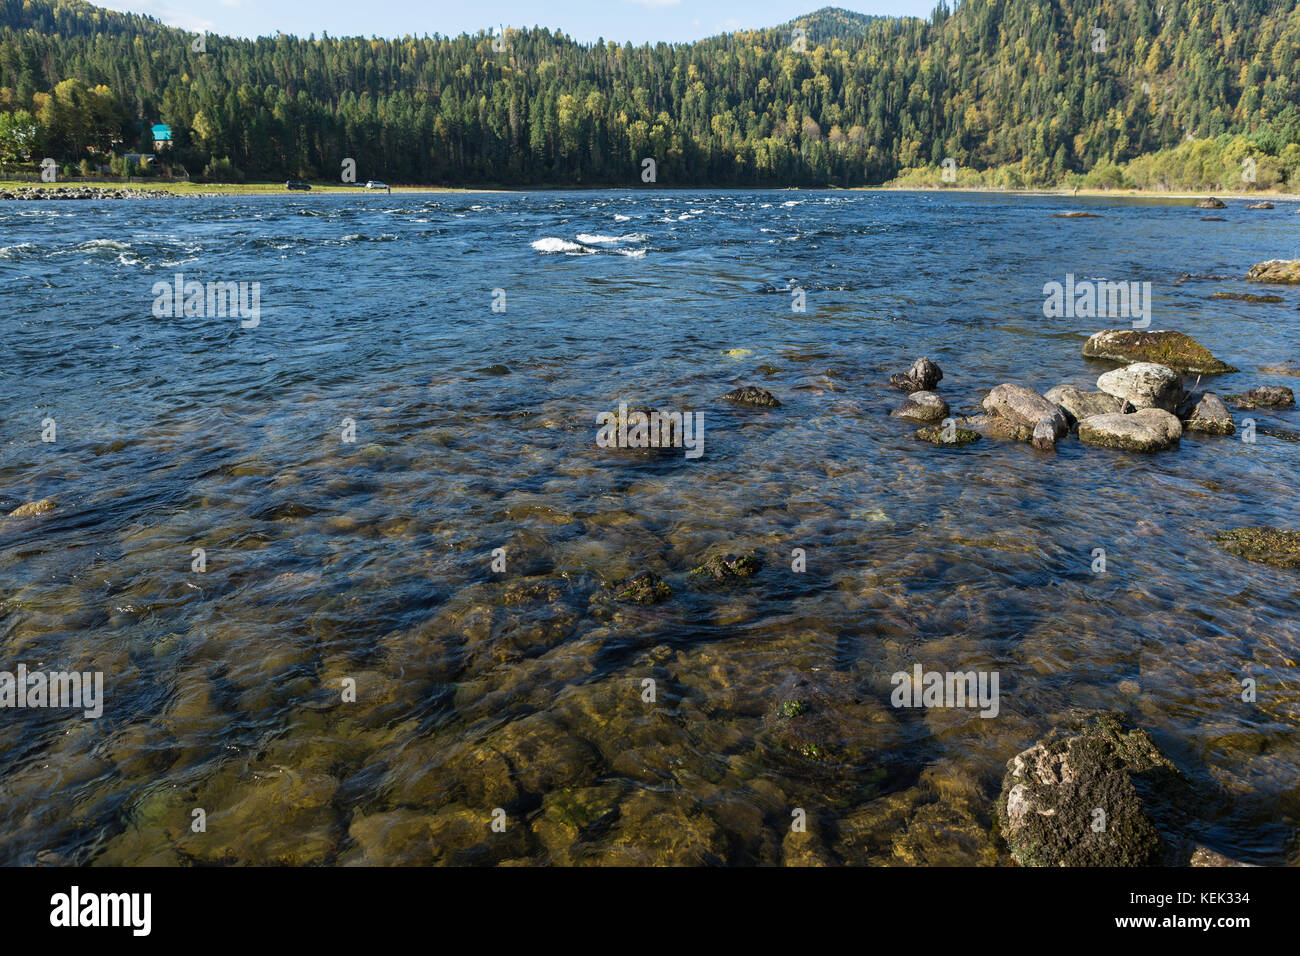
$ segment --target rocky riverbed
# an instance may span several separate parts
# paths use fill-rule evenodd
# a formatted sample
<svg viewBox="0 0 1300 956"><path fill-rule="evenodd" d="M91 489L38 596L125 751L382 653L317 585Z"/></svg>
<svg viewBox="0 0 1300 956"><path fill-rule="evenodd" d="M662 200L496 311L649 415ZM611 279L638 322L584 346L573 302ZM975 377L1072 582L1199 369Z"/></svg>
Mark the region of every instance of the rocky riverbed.
<svg viewBox="0 0 1300 956"><path fill-rule="evenodd" d="M0 386L0 667L88 668L106 678L102 719L45 707L6 711L0 858L9 863L984 865L1167 861L1295 862L1300 818L1295 540L1298 413L1286 401L1300 356L1293 302L1227 301L1262 242L1287 249L1281 217L1252 213L1252 230L1187 229L1188 209L1107 202L1099 219L1052 218L1064 201L1014 196L604 192L487 196L231 199L221 204L9 204L0 209L0 290L11 365ZM1117 271L1155 284L1153 337L1113 335L1126 321L1044 315L1043 282ZM178 274L263 283L262 323L248 330L229 316L154 316L152 287ZM659 414L659 448L598 446L598 414L622 408ZM684 413L703 413L703 455L691 460L670 442ZM977 706L945 697L969 673ZM1172 789L1144 792L1153 772Z"/></svg>

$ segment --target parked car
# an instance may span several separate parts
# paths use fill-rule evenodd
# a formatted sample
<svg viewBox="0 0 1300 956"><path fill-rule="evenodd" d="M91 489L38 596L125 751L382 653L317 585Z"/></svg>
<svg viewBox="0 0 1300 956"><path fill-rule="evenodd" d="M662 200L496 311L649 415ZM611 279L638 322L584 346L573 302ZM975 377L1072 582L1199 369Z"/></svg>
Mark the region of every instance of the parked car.
<svg viewBox="0 0 1300 956"><path fill-rule="evenodd" d="M286 182L286 189L293 191L310 191L312 187L307 183L301 181L291 180Z"/></svg>
<svg viewBox="0 0 1300 956"><path fill-rule="evenodd" d="M371 180L366 182L365 188L369 190L390 190L390 187L386 184L380 181Z"/></svg>

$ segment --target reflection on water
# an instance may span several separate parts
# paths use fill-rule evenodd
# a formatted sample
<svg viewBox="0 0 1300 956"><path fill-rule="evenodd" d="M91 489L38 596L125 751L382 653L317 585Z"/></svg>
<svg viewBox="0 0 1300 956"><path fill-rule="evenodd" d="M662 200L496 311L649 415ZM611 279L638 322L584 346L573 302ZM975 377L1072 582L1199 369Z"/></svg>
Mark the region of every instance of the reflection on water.
<svg viewBox="0 0 1300 956"><path fill-rule="evenodd" d="M1300 358L1294 293L1275 305L1209 299L1244 282L1180 279L1181 274L1243 275L1251 263L1288 253L1286 210L1201 224L1190 207L1091 202L1101 219L1051 219L1061 200L896 194L596 192L485 196L276 197L180 202L5 204L0 210L0 290L8 373L0 383L0 509L53 496L55 511L0 521L3 667L102 670L108 699L99 721L53 709L3 711L0 860L82 863L1003 863L991 812L1008 758L1081 708L1125 711L1199 780L1229 795L1198 836L1243 861L1293 863L1300 810L1300 576L1226 555L1207 536L1242 524L1295 527L1297 412L1259 410L1257 443L1188 434L1177 451L1144 457L1062 442L1054 456L996 440L953 451L915 441L886 379L926 354L945 370L940 394L961 414L997 383L1090 386L1100 371L1079 350L1104 321L1043 318L1043 284L1067 276L1153 283L1153 327L1184 330L1243 371L1213 384L1239 393ZM596 415L620 403L705 413L707 443L700 459L596 448ZM180 273L193 280L261 283L261 323L248 330L235 318L153 318L151 287ZM924 668L999 673L1000 710L892 708L890 675ZM761 556L759 574L731 586L699 588L688 572L717 550ZM612 601L607 586L646 569L666 582L672 596L645 606ZM742 383L770 389L780 409L735 407L719 397ZM781 710L808 704L817 721L796 734ZM807 812L808 834L790 833L794 809ZM1258 701L1240 700L1244 677L1258 681ZM1091 572L1094 548L1106 549L1107 572ZM44 419L57 421L57 442L40 441Z"/></svg>

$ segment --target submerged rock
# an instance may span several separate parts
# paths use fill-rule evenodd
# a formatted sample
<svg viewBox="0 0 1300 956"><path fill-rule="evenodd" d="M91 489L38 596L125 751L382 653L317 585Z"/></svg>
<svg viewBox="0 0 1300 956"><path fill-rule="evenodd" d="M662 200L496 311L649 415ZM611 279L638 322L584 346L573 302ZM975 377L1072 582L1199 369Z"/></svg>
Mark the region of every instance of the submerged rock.
<svg viewBox="0 0 1300 956"><path fill-rule="evenodd" d="M755 386L747 385L734 389L721 397L725 400L739 404L762 407L780 407L782 403L766 390Z"/></svg>
<svg viewBox="0 0 1300 956"><path fill-rule="evenodd" d="M1245 527L1216 533L1214 540L1224 549L1245 559L1286 568L1300 568L1300 532L1262 527Z"/></svg>
<svg viewBox="0 0 1300 956"><path fill-rule="evenodd" d="M1035 444L1050 434L1051 444L1068 433L1069 427L1064 413L1057 405L1031 389L1016 384L1001 384L992 389L983 400L982 406L990 416L1010 424L1017 434L1027 430L1027 435L1020 440L1035 439Z"/></svg>
<svg viewBox="0 0 1300 956"><path fill-rule="evenodd" d="M1188 865L1192 867L1246 867L1250 865L1232 859L1205 846L1197 845L1193 851ZM1271 203L1268 208L1272 208Z"/></svg>
<svg viewBox="0 0 1300 956"><path fill-rule="evenodd" d="M1178 410L1178 416L1182 421L1184 431L1209 434L1229 435L1235 433L1235 424L1231 414L1221 399L1213 393L1191 393Z"/></svg>
<svg viewBox="0 0 1300 956"><path fill-rule="evenodd" d="M1147 362L1159 364L1181 373L1222 374L1238 370L1221 361L1197 341L1180 332L1168 330L1153 330L1122 329L1101 331L1091 336L1085 344L1082 353L1085 358L1103 359L1119 362Z"/></svg>
<svg viewBox="0 0 1300 956"><path fill-rule="evenodd" d="M1076 425L1078 421L1095 415L1124 413L1135 410L1130 403L1100 391L1089 391L1062 384L1048 391L1044 397L1062 409L1070 425Z"/></svg>
<svg viewBox="0 0 1300 956"><path fill-rule="evenodd" d="M1197 203L1195 208L1208 209L1225 209L1227 204L1215 197L1210 197Z"/></svg>
<svg viewBox="0 0 1300 956"><path fill-rule="evenodd" d="M1138 409L1155 408L1171 413L1183 401L1184 395L1180 376L1167 366L1146 362L1139 362L1102 374L1096 382L1101 391L1129 402Z"/></svg>
<svg viewBox="0 0 1300 956"><path fill-rule="evenodd" d="M1233 403L1237 407L1244 410L1249 410L1262 407L1269 408L1276 408L1293 407L1295 403L1294 393L1291 388L1285 386L1267 385L1252 389L1240 395L1227 396L1226 400Z"/></svg>
<svg viewBox="0 0 1300 956"><path fill-rule="evenodd" d="M946 428L940 424L919 429L915 433L916 438L938 445L964 446L979 441L982 437L979 432L967 428L957 427Z"/></svg>
<svg viewBox="0 0 1300 956"><path fill-rule="evenodd" d="M909 393L920 391L932 391L943 378L943 374L939 367L927 357L917 358L906 373L897 373L890 376L890 384L894 387Z"/></svg>
<svg viewBox="0 0 1300 956"><path fill-rule="evenodd" d="M939 421L949 416L950 410L948 405L936 392L922 390L911 393L901 406L891 411L891 416L908 418L913 420L930 422Z"/></svg>
<svg viewBox="0 0 1300 956"><path fill-rule="evenodd" d="M858 775L879 762L880 754L897 741L900 735L899 726L891 710L871 696L860 692L850 675L838 671L816 672L789 677L778 689L771 709L764 719L764 734L779 752L828 769L853 768ZM870 774L858 782L871 784Z"/></svg>
<svg viewBox="0 0 1300 956"><path fill-rule="evenodd" d="M976 415L960 419L961 424L982 436L1006 441L1027 442L1032 439L1033 427L1008 420L995 415Z"/></svg>
<svg viewBox="0 0 1300 956"><path fill-rule="evenodd" d="M1279 303L1284 301L1281 296L1273 295L1269 294L1261 295L1246 293L1239 293L1219 291L1212 294L1210 298L1217 299L1228 299L1260 304Z"/></svg>
<svg viewBox="0 0 1300 956"><path fill-rule="evenodd" d="M1161 807L1175 803L1187 789L1186 781L1171 761L1161 753L1144 730L1127 727L1117 715L1101 714L1071 733L1056 731L1010 760L996 808L1002 836L1021 866L1145 866L1160 863L1169 849L1155 823Z"/></svg>
<svg viewBox="0 0 1300 956"><path fill-rule="evenodd" d="M652 605L663 601L671 596L671 588L650 570L644 570L625 580L617 583L613 587L613 600L641 605Z"/></svg>
<svg viewBox="0 0 1300 956"><path fill-rule="evenodd" d="M1085 444L1138 452L1153 452L1170 448L1180 440L1183 427L1174 415L1161 409L1145 408L1131 414L1108 414L1096 416L1080 421L1078 428L1078 436Z"/></svg>
<svg viewBox="0 0 1300 956"><path fill-rule="evenodd" d="M1052 214L1051 218L1100 218L1099 214L1082 211L1072 211L1060 213Z"/></svg>
<svg viewBox="0 0 1300 956"><path fill-rule="evenodd" d="M44 514L55 510L57 501L53 498L46 498L38 501L26 503L19 506L9 513L9 517L19 518L28 517Z"/></svg>
<svg viewBox="0 0 1300 956"><path fill-rule="evenodd" d="M762 567L762 560L757 554L750 552L742 555L722 554L714 555L688 573L692 583L700 586L733 584L747 580L759 572Z"/></svg>
<svg viewBox="0 0 1300 956"><path fill-rule="evenodd" d="M1290 260L1274 259L1259 263L1251 267L1246 276L1247 281L1278 284L1300 284L1300 260Z"/></svg>

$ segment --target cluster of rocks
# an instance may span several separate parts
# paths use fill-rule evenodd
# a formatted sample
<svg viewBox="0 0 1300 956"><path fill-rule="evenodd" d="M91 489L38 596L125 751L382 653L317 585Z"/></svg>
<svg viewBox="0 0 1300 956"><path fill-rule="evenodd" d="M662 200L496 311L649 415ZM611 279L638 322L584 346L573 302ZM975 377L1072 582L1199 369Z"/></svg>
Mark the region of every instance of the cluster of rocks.
<svg viewBox="0 0 1300 956"><path fill-rule="evenodd" d="M692 586L702 589L723 588L746 583L763 569L763 560L756 552L747 552L741 554L717 553L708 557L699 565L689 571L687 577ZM646 606L660 603L672 597L672 588L651 570L643 570L626 579L614 582L607 589L609 597L616 602Z"/></svg>
<svg viewBox="0 0 1300 956"><path fill-rule="evenodd" d="M54 187L24 187L0 191L0 200L79 200L102 199L167 198L174 198L176 194L164 190L154 189L135 189L83 186L56 186Z"/></svg>
<svg viewBox="0 0 1300 956"><path fill-rule="evenodd" d="M1047 451L1073 431L1086 444L1138 452L1164 451L1179 442L1184 432L1230 436L1237 429L1227 403L1241 409L1292 407L1295 399L1290 387L1267 385L1224 399L1212 392L1183 387L1183 374L1212 375L1238 371L1185 334L1166 330L1106 330L1093 335L1083 347L1083 357L1128 363L1098 377L1095 391L1062 384L1042 395L1023 385L1008 383L997 385L982 399L982 414L951 419L949 405L930 389L943 375L930 359L918 359L909 372L891 377L891 384L911 394L891 415L930 424L917 432L917 437L936 444L959 445L977 440L981 436L1028 443Z"/></svg>

